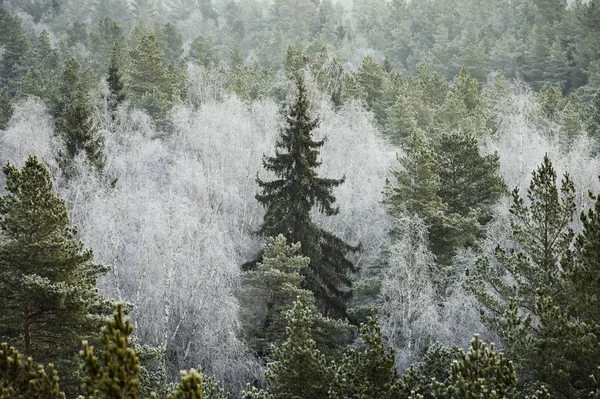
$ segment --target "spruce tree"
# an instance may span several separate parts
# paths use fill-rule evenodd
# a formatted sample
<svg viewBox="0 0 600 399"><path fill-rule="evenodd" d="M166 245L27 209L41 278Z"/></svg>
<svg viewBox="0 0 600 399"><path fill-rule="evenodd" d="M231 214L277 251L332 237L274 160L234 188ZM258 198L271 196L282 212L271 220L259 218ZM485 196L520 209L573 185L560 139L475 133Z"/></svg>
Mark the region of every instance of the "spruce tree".
<svg viewBox="0 0 600 399"><path fill-rule="evenodd" d="M14 110L9 96L7 92L0 86L0 130L5 130L12 116Z"/></svg>
<svg viewBox="0 0 600 399"><path fill-rule="evenodd" d="M25 31L22 27L20 18L7 13L7 12L0 10L0 26L3 26L0 30L0 44L3 48L2 57L0 60L0 86L3 86L10 95L15 95L18 82L27 71L26 62L26 56L30 48L30 44Z"/></svg>
<svg viewBox="0 0 600 399"><path fill-rule="evenodd" d="M90 163L97 171L102 172L105 164L104 144L103 137L99 135L90 107L86 81L83 74L79 75L79 63L71 58L65 65L63 73L58 101L55 101L55 122L64 146L59 155L59 164L67 177L72 177L72 163L79 153L83 152Z"/></svg>
<svg viewBox="0 0 600 399"><path fill-rule="evenodd" d="M357 248L351 246L338 237L317 226L311 219L311 210L316 206L318 210L328 216L337 214L339 209L334 206L335 200L332 190L344 182L344 179L321 178L317 174L319 148L324 145L324 141L313 141L311 132L318 126L319 120L310 118L308 101L305 88L299 82L298 87L298 96L287 117L287 127L283 129L276 145L275 157L265 157L262 162L266 170L274 173L277 179L272 181L257 180L261 192L255 197L266 209L263 224L258 232L261 236L274 237L281 234L290 242L301 244L300 254L311 259L309 267L303 271L305 278L303 287L313 291L318 306L324 314L342 318L346 313L346 301L349 297L351 284L349 274L357 269L346 256Z"/></svg>
<svg viewBox="0 0 600 399"><path fill-rule="evenodd" d="M74 357L80 342L98 328L99 317L109 313L113 305L96 291L95 281L109 270L106 266L94 263L91 249L83 250L83 243L76 239L77 229L70 225L65 204L53 191L52 183L48 170L34 157L29 157L21 171L8 163L4 168L7 195L0 197L0 226L4 239L0 247L0 337L40 363L54 362L61 377L62 386L68 394L73 394L78 385L75 374Z"/></svg>
<svg viewBox="0 0 600 399"><path fill-rule="evenodd" d="M123 83L122 73L120 69L119 60L120 51L117 42L111 53L110 62L108 68L108 76L107 81L110 94L109 93L108 106L110 111L112 112L116 111L117 107L125 100L124 81Z"/></svg>

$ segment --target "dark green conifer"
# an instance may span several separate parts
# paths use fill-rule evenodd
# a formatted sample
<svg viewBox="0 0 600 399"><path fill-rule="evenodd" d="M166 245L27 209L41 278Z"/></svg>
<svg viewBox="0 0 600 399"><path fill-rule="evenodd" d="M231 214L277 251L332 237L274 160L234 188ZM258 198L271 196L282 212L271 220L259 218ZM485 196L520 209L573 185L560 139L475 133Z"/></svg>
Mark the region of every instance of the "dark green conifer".
<svg viewBox="0 0 600 399"><path fill-rule="evenodd" d="M348 347L340 363L335 369L335 374L329 392L329 398L333 399L352 398L375 399L393 399L398 397L399 393L398 376L395 366L395 351L391 348L388 352L383 344L380 326L374 313L368 319L366 324L361 325L361 335L362 341L358 348Z"/></svg>
<svg viewBox="0 0 600 399"><path fill-rule="evenodd" d="M99 319L109 313L113 305L96 291L96 279L108 272L108 267L93 262L92 249L83 250L83 243L76 239L77 228L70 226L65 203L54 193L49 172L35 157L30 157L21 171L8 163L4 168L7 195L0 197L0 226L4 239L0 246L0 339L5 340L40 363L54 362L61 377L62 387L70 395L77 391L78 384L75 371L74 357L82 339L89 337L99 326Z"/></svg>
<svg viewBox="0 0 600 399"><path fill-rule="evenodd" d="M111 112L114 112L120 104L124 101L126 96L125 94L124 85L119 59L120 51L117 43L111 53L110 62L108 68L108 76L107 80L109 91L108 107Z"/></svg>
<svg viewBox="0 0 600 399"><path fill-rule="evenodd" d="M349 289L351 285L349 273L356 271L352 262L347 258L347 254L355 249L336 236L315 225L311 218L311 210L316 206L318 210L328 216L337 214L339 209L334 206L335 198L331 190L343 183L344 179L336 179L322 178L317 175L319 148L324 145L324 141L313 141L312 132L318 125L319 121L309 116L309 105L305 89L302 84L298 84L298 97L290 109L287 118L287 127L281 131L274 157L264 157L263 164L266 170L274 173L278 179L271 181L256 180L262 191L255 198L267 209L259 234L266 237L275 237L281 234L290 242L301 243L301 255L310 258L310 265L304 272L305 278L303 287L310 289L315 295L318 307L327 315L342 317L346 315L346 301L350 295Z"/></svg>
<svg viewBox="0 0 600 399"><path fill-rule="evenodd" d="M6 129L14 110L9 96L7 92L0 86L0 130Z"/></svg>

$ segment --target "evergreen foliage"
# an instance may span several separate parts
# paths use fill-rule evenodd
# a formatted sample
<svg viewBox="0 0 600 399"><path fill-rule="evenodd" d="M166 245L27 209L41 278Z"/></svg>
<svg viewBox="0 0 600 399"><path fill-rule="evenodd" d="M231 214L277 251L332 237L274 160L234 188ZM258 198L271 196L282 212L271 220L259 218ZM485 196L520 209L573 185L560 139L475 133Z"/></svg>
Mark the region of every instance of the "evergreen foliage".
<svg viewBox="0 0 600 399"><path fill-rule="evenodd" d="M0 86L0 130L4 130L7 126L13 113L13 107L10 98L4 89Z"/></svg>
<svg viewBox="0 0 600 399"><path fill-rule="evenodd" d="M342 398L388 399L397 398L399 393L397 384L398 376L395 367L395 353L393 349L386 351L382 339L381 330L377 318L373 312L366 324L361 325L361 336L362 342L358 349L349 347L345 353L339 365L334 366L335 372L329 391L329 398L335 399Z"/></svg>
<svg viewBox="0 0 600 399"><path fill-rule="evenodd" d="M40 365L36 368L31 357L24 359L22 355L13 347L9 347L7 343L2 343L0 355L0 397L3 399L40 398L49 399L65 399L64 393L59 390L59 379L53 364L45 366Z"/></svg>
<svg viewBox="0 0 600 399"><path fill-rule="evenodd" d="M63 379L63 389L71 394L78 389L73 356L80 341L89 337L105 314L109 314L111 303L97 292L95 285L96 280L108 271L107 267L93 262L93 254L90 249L84 250L81 242L76 239L77 228L70 226L64 201L54 194L50 175L44 166L34 157L30 157L21 171L8 163L4 168L7 194L0 198L0 227L5 238L0 247L0 310L0 336L19 349L27 356L31 356L41 363L54 362Z"/></svg>
<svg viewBox="0 0 600 399"><path fill-rule="evenodd" d="M324 141L313 141L311 132L318 126L319 120L310 118L308 101L305 88L299 82L297 99L290 109L287 119L287 127L283 130L276 145L277 149L274 157L264 157L263 164L266 170L274 173L277 179L272 181L257 180L261 193L256 196L258 202L266 208L264 222L259 231L259 235L275 237L281 234L290 242L301 243L301 255L310 258L309 269L302 271L305 275L304 287L314 292L318 307L326 314L342 318L346 312L346 301L350 295L349 289L351 285L349 274L357 269L346 256L356 249L339 238L315 225L311 218L311 210L316 206L318 210L328 216L336 215L340 209L334 207L335 198L332 193L333 189L343 183L344 179L321 178L317 174L319 148L324 145Z"/></svg>
<svg viewBox="0 0 600 399"><path fill-rule="evenodd" d="M315 314L299 300L294 303L294 307L287 314L288 327L287 332L288 336L286 341L279 347L275 349L274 354L275 361L269 364L265 377L267 381L269 389L273 394L275 398L290 399L319 399L327 397L328 388L331 380L332 372L327 365L324 357L316 347L316 344L311 335L312 323Z"/></svg>
<svg viewBox="0 0 600 399"><path fill-rule="evenodd" d="M105 166L104 139L99 133L95 122L93 118L89 101L88 87L84 74L79 74L79 63L71 58L65 65L63 72L63 78L59 93L59 97L55 102L55 119L58 132L65 146L59 154L59 164L67 177L72 177L73 173L72 163L81 151L90 163L98 172L102 172Z"/></svg>
<svg viewBox="0 0 600 399"><path fill-rule="evenodd" d="M560 259L572 242L573 232L570 226L575 208L575 187L567 174L561 182L560 193L556 183L556 173L547 154L542 164L533 174L527 193L527 203L519 194L516 188L513 192L513 203L510 209L512 217L511 225L513 237L517 245L513 248L496 247L495 256L498 266L485 257L480 258L475 269L467 280L467 285L484 308L483 319L504 339L509 338L505 329L508 315L504 314L508 308L517 309L524 318L528 316L538 316L536 306L538 288L543 287L547 294L562 303L565 294L561 276Z"/></svg>

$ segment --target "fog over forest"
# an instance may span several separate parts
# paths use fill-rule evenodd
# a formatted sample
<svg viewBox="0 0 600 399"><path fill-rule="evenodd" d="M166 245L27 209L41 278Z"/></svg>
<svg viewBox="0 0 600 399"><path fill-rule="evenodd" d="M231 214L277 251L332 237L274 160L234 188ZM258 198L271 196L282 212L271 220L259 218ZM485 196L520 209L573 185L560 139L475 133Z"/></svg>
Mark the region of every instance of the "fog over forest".
<svg viewBox="0 0 600 399"><path fill-rule="evenodd" d="M0 0L0 164L0 331L0 398L99 398L225 398L600 398L600 121L600 0L389 0Z"/></svg>

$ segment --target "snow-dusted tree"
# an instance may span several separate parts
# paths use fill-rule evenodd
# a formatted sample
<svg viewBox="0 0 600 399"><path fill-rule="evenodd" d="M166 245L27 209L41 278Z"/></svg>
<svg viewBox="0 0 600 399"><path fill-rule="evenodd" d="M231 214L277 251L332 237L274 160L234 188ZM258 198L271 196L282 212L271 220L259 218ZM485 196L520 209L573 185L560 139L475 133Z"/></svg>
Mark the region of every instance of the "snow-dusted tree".
<svg viewBox="0 0 600 399"><path fill-rule="evenodd" d="M404 367L415 361L426 348L437 339L444 339L443 327L439 322L439 311L433 281L437 277L436 272L435 257L428 248L427 228L423 221L417 217L405 217L398 220L397 225L394 229L394 237L392 243L384 251L387 267L383 277L380 295L382 303L378 310L381 320L383 334L398 353L397 359L399 366Z"/></svg>
<svg viewBox="0 0 600 399"><path fill-rule="evenodd" d="M13 106L11 102L10 98L4 89L0 86L0 130L4 130L7 126L13 113Z"/></svg>

